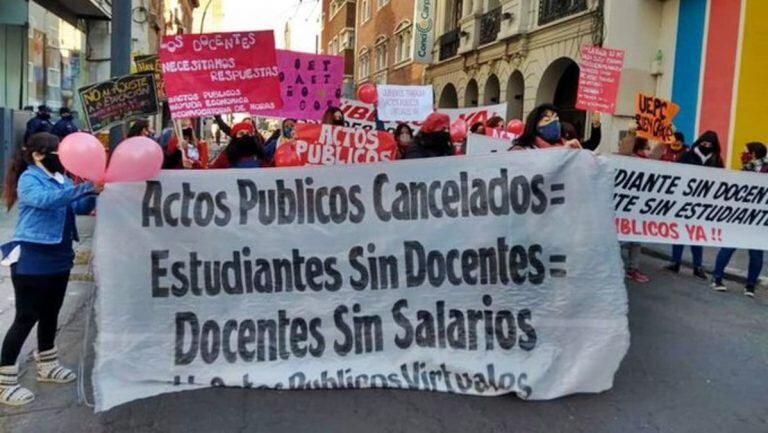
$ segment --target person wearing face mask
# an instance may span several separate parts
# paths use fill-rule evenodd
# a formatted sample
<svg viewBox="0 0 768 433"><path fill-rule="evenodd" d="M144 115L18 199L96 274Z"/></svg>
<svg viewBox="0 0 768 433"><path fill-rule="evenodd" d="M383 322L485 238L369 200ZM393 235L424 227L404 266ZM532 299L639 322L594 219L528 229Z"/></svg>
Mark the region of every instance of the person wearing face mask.
<svg viewBox="0 0 768 433"><path fill-rule="evenodd" d="M66 383L74 381L77 374L59 363L55 340L58 316L65 294L74 260L73 241L78 241L75 214L90 214L96 206L95 196L102 188L89 182L76 185L66 176L57 153L59 138L49 133L39 133L31 136L25 145L19 147L6 175L4 197L8 211L18 202L18 219L12 241L1 246L3 265L10 266L15 295L15 318L3 341L0 353L0 403L15 406L27 404L34 399L34 393L18 385L18 367L16 363L23 345L33 327L37 324L37 350L34 355L37 367L37 382Z"/></svg>
<svg viewBox="0 0 768 433"><path fill-rule="evenodd" d="M396 128L394 134L397 146L397 155L396 159L403 159L405 154L407 150L413 143L413 130L408 124L404 123L400 123Z"/></svg>
<svg viewBox="0 0 768 433"><path fill-rule="evenodd" d="M742 156L742 171L761 173L768 173L768 151L763 143L757 142L751 142L746 144L746 149ZM747 278L744 295L750 297L754 297L757 284L764 262L764 250L748 250L749 260ZM724 272L736 248L721 248L717 255L711 283L713 289L722 292L727 291L726 287L723 283Z"/></svg>
<svg viewBox="0 0 768 433"><path fill-rule="evenodd" d="M680 157L686 152L684 133L678 131L674 133L674 141L671 143L659 143L653 150L653 154L652 158L668 162L677 162Z"/></svg>
<svg viewBox="0 0 768 433"><path fill-rule="evenodd" d="M342 111L337 107L329 107L324 114L322 118L322 124L326 124L338 126L346 126L345 117Z"/></svg>
<svg viewBox="0 0 768 433"><path fill-rule="evenodd" d="M627 251L627 259L625 262L625 278L638 283L647 283L651 279L639 269L642 244L635 242L621 242L621 248ZM651 148L647 139L641 137L637 137L635 129L630 129L620 142L618 154L633 157L645 159L649 158Z"/></svg>
<svg viewBox="0 0 768 433"><path fill-rule="evenodd" d="M690 149L681 155L677 162L679 163L703 166L715 168L724 168L724 164L720 155L721 151L719 139L717 135L714 131L706 131L694 142ZM693 261L693 275L702 279L707 279L707 275L703 268L703 248L700 246L691 246ZM672 257L671 262L664 268L672 272L679 273L681 265L684 247L681 245L674 245L672 248Z"/></svg>
<svg viewBox="0 0 768 433"><path fill-rule="evenodd" d="M282 121L280 129L275 130L272 134L266 141L264 145L264 152L266 160L262 161L272 167L273 163L273 160L276 149L285 142L293 140L297 119L287 118Z"/></svg>
<svg viewBox="0 0 768 433"><path fill-rule="evenodd" d="M138 119L132 123L127 133L127 138L135 137L139 136L152 138L154 136L154 132L151 127L149 121L145 119Z"/></svg>
<svg viewBox="0 0 768 433"><path fill-rule="evenodd" d="M534 109L527 117L524 130L522 135L516 139L510 150L543 149L563 147L578 149L582 149L581 145L577 139L565 140L562 136L561 125L556 107L550 104L542 104Z"/></svg>
<svg viewBox="0 0 768 433"><path fill-rule="evenodd" d="M422 125L412 144L406 148L403 159L411 159L435 157L449 156L454 154L454 150L449 132L450 124L450 119L448 115L443 113L433 112L427 118Z"/></svg>
<svg viewBox="0 0 768 433"><path fill-rule="evenodd" d="M241 122L232 126L232 138L227 146L212 163L208 168L215 169L238 168L258 168L262 166L261 161L267 159L264 149L264 141L262 136L256 131L251 123L247 122Z"/></svg>
<svg viewBox="0 0 768 433"><path fill-rule="evenodd" d="M52 132L54 126L51 121L51 109L46 105L39 105L37 115L27 122L25 134L23 139L25 144L33 134L44 132L48 133Z"/></svg>

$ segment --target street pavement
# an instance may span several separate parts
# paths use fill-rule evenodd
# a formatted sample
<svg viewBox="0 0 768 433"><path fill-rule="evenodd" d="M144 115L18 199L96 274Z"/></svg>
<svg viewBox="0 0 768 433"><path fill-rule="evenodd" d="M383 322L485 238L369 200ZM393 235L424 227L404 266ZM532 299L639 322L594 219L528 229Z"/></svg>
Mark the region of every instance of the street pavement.
<svg viewBox="0 0 768 433"><path fill-rule="evenodd" d="M730 281L728 293L714 293L706 282L691 277L689 268L676 275L661 269L665 261L645 255L641 267L653 278L650 284L628 284L631 347L616 376L613 390L597 395L574 395L547 402L526 402L513 397L472 397L426 392L377 390L321 391L266 391L235 389L210 389L177 393L132 402L98 415L78 398L78 385L36 385L31 362L21 382L37 393L37 401L21 409L0 408L0 433L96 432L292 432L576 432L768 432L768 292L761 286L755 299L743 297L741 285ZM92 322L85 337L93 285L87 282L74 284L69 289L80 293L67 299L58 341L66 364L77 367L82 355L84 337L89 342L84 368L89 375L94 329ZM7 301L9 278L0 283L2 306L0 332L5 332L8 313ZM92 402L91 386L85 375L85 396ZM739 266L738 256L730 266Z"/></svg>

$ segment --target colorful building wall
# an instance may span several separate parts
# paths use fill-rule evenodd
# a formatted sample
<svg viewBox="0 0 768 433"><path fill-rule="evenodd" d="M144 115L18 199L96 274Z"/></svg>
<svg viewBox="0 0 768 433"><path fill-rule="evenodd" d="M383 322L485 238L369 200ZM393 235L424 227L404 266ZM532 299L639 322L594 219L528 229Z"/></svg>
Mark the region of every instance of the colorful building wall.
<svg viewBox="0 0 768 433"><path fill-rule="evenodd" d="M763 126L766 122L764 113L768 105L768 88L762 79L768 67L768 28L764 24L768 16L768 0L680 0L672 94L672 99L681 106L681 111L675 120L676 127L685 134L690 143L703 131L712 130L717 132L723 147L723 157L730 168L740 169L740 156L746 143L752 141L768 142L768 128Z"/></svg>

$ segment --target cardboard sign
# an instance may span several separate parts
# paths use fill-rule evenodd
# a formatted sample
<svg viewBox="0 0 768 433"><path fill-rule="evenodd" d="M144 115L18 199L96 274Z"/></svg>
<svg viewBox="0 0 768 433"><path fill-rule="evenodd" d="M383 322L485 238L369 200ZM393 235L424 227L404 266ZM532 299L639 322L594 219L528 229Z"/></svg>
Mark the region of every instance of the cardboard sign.
<svg viewBox="0 0 768 433"><path fill-rule="evenodd" d="M395 158L396 144L393 136L386 132L329 125L298 123L295 132L296 150L304 164L315 165L361 164L393 160Z"/></svg>
<svg viewBox="0 0 768 433"><path fill-rule="evenodd" d="M431 85L424 86L378 85L378 111L379 119L383 121L423 121L433 110L433 91Z"/></svg>
<svg viewBox="0 0 768 433"><path fill-rule="evenodd" d="M158 54L153 54L151 55L138 55L134 57L135 68L137 73L145 73L150 72L154 74L157 97L158 101L166 101L167 97L164 84L162 77L162 69Z"/></svg>
<svg viewBox="0 0 768 433"><path fill-rule="evenodd" d="M624 51L584 45L581 50L581 54L579 83L575 108L583 110L614 114L616 109L616 102L624 59Z"/></svg>
<svg viewBox="0 0 768 433"><path fill-rule="evenodd" d="M144 74L133 74L115 78L84 87L78 90L89 130L95 133L136 117L153 115L158 113L158 103L153 72Z"/></svg>
<svg viewBox="0 0 768 433"><path fill-rule="evenodd" d="M664 143L670 143L674 141L674 130L672 124L672 119L678 114L680 107L675 103L661 99L657 97L643 94L638 92L636 96L635 105L635 114L637 126L637 136Z"/></svg>
<svg viewBox="0 0 768 433"><path fill-rule="evenodd" d="M273 31L245 32L176 35L163 37L160 54L169 106L173 119L179 119L233 113L247 113L268 109L279 109L283 106L280 91L279 73L274 46Z"/></svg>
<svg viewBox="0 0 768 433"><path fill-rule="evenodd" d="M283 104L283 108L279 110L272 110L254 111L252 115L267 117L291 118L299 120L321 120L324 113L328 107L339 106L343 76L344 59L339 56L321 55L281 50L276 50Z"/></svg>

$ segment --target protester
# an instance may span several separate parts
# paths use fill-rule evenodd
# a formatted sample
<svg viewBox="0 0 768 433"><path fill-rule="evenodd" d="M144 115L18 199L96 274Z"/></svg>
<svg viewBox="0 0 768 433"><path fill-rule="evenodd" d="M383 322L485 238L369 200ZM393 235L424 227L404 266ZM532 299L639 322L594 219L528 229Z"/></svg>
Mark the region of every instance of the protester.
<svg viewBox="0 0 768 433"><path fill-rule="evenodd" d="M50 133L53 129L53 125L50 120L51 116L51 109L46 105L39 105L37 115L27 122L25 134L23 139L25 144L32 135L43 132Z"/></svg>
<svg viewBox="0 0 768 433"><path fill-rule="evenodd" d="M703 166L717 168L723 168L724 164L720 155L721 151L719 139L716 133L712 131L705 131L693 144L691 149L682 154L678 160L679 163ZM693 260L693 273L697 278L706 279L707 277L702 265L703 249L701 246L696 246L692 245L691 248ZM677 274L680 270L683 252L683 245L674 245L672 248L672 261L664 268Z"/></svg>
<svg viewBox="0 0 768 433"><path fill-rule="evenodd" d="M751 142L746 145L746 150L742 156L742 170L751 172L762 173L768 173L768 159L766 156L768 152L765 145L759 142ZM762 270L764 258L764 251L752 249L748 250L749 260L747 278L744 294L749 297L754 297L755 291L759 276ZM723 292L728 290L722 282L725 270L736 248L721 248L717 256L712 277L712 286L714 290Z"/></svg>
<svg viewBox="0 0 768 433"><path fill-rule="evenodd" d="M485 126L486 125L481 122L475 122L470 128L470 132L473 133L481 135L485 135Z"/></svg>
<svg viewBox="0 0 768 433"><path fill-rule="evenodd" d="M71 111L68 107L62 107L59 111L60 118L55 124L52 129L52 133L62 139L68 135L75 132L79 131L78 127L75 125L73 117Z"/></svg>
<svg viewBox="0 0 768 433"><path fill-rule="evenodd" d="M622 242L622 248L627 249L627 259L625 263L625 278L640 283L646 283L651 280L647 275L640 271L639 266L641 251L641 244L636 242ZM651 149L647 139L641 137L637 137L635 130L630 130L627 135L623 138L619 148L621 154L634 157L648 159Z"/></svg>
<svg viewBox="0 0 768 433"><path fill-rule="evenodd" d="M396 141L397 147L397 155L396 159L403 159L407 150L413 143L413 130L408 124L404 123L399 123L396 128L394 135Z"/></svg>
<svg viewBox="0 0 768 433"><path fill-rule="evenodd" d="M505 125L504 124L504 120L502 117L498 116L493 116L487 120L485 125L487 128L494 129L503 129Z"/></svg>
<svg viewBox="0 0 768 433"><path fill-rule="evenodd" d="M596 150L600 143L602 137L600 115L596 112L592 114L590 139L581 141L582 148L588 150ZM562 135L565 140L569 140L578 139L578 134L575 127L570 123L566 122L562 122Z"/></svg>
<svg viewBox="0 0 768 433"><path fill-rule="evenodd" d="M686 152L684 133L678 131L674 133L675 140L671 143L660 143L653 149L652 156L653 159L670 162L677 162L680 157Z"/></svg>
<svg viewBox="0 0 768 433"><path fill-rule="evenodd" d="M283 143L287 141L293 140L295 128L297 121L296 119L287 118L282 121L280 128L274 131L272 135L265 141L264 148L266 161L262 161L264 167L266 165L270 166L274 165L272 159L277 148Z"/></svg>
<svg viewBox="0 0 768 433"><path fill-rule="evenodd" d="M264 149L264 140L262 136L256 132L252 123L246 122L241 122L231 126L232 138L227 146L212 163L209 168L215 169L236 168L257 168L262 166L261 160L268 160L269 158Z"/></svg>
<svg viewBox="0 0 768 433"><path fill-rule="evenodd" d="M344 113L337 107L329 107L324 114L322 118L322 124L327 124L339 126L346 126Z"/></svg>
<svg viewBox="0 0 768 433"><path fill-rule="evenodd" d="M198 139L195 133L193 124L189 121L184 121L181 126L182 136L184 144L181 148L184 158L188 161L188 165L195 169L207 168L209 160L207 142Z"/></svg>
<svg viewBox="0 0 768 433"><path fill-rule="evenodd" d="M95 206L95 195L102 189L89 182L76 185L66 177L57 153L59 139L51 133L39 133L31 136L24 146L19 146L6 176L4 194L8 211L18 202L19 214L14 236L10 242L2 246L3 264L11 266L11 277L14 288L16 313L12 324L4 339L0 356L0 403L15 406L27 404L34 399L34 393L19 385L17 359L24 343L32 328L37 324L38 348L34 355L36 361L38 382L66 383L75 381L76 373L60 365L55 342L58 315L64 298L74 258L73 241L78 241L75 214L90 214Z"/></svg>
<svg viewBox="0 0 768 433"><path fill-rule="evenodd" d="M525 127L522 135L515 140L511 150L540 149L544 149L558 147L565 147L577 149L581 149L581 145L577 139L566 140L562 137L561 130L561 126L558 113L557 108L550 104L542 104L530 112L526 120Z"/></svg>
<svg viewBox="0 0 768 433"><path fill-rule="evenodd" d="M154 132L150 125L149 121L145 119L138 119L131 124L127 133L127 138L135 137L139 136L152 138L154 136Z"/></svg>
<svg viewBox="0 0 768 433"><path fill-rule="evenodd" d="M408 146L404 155L404 159L410 159L434 157L449 156L454 154L454 150L451 141L451 137L449 132L450 124L450 119L447 114L436 112L432 112L424 122L412 145Z"/></svg>

